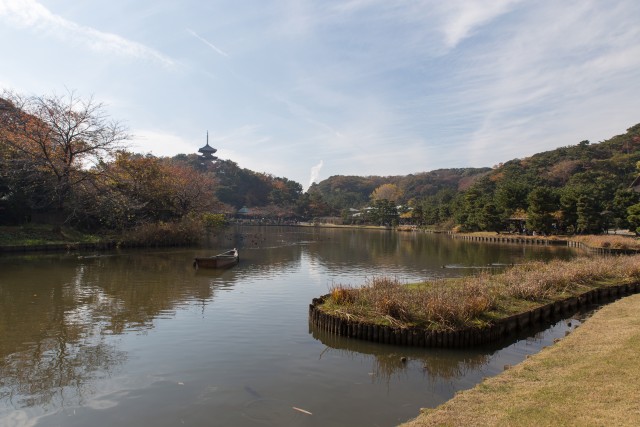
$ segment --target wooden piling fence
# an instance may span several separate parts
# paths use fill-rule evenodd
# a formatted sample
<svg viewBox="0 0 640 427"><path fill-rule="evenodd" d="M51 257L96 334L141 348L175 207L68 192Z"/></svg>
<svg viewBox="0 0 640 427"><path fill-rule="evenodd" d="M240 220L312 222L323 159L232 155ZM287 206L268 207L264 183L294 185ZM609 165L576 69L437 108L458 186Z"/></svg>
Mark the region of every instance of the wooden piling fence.
<svg viewBox="0 0 640 427"><path fill-rule="evenodd" d="M469 241L495 243L505 243L531 245L554 245L578 248L593 254L608 255L627 255L640 253L640 251L633 249L611 248L604 248L592 247L577 241L561 239L553 239L529 237L525 237L513 235L480 236L463 234L449 233L447 234L453 238Z"/></svg>

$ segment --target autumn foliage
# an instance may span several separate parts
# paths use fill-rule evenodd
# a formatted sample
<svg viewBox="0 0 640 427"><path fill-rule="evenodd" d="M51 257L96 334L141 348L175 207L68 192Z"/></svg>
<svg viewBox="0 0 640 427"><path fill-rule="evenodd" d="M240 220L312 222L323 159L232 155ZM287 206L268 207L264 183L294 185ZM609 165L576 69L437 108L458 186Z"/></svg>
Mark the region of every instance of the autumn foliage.
<svg viewBox="0 0 640 427"><path fill-rule="evenodd" d="M66 224L92 231L125 232L134 240L142 242L163 240L159 236L177 241L190 233L196 233L208 224L221 224L220 215L234 214L241 206L273 212L277 215L295 215L302 195L302 186L293 181L247 170L228 160L205 161L196 154L178 155L172 158L134 153L126 149L126 143L132 138L122 124L109 118L102 104L80 98L71 92L63 96L28 97L6 92L0 100L0 224L19 224L35 220L62 225Z"/></svg>

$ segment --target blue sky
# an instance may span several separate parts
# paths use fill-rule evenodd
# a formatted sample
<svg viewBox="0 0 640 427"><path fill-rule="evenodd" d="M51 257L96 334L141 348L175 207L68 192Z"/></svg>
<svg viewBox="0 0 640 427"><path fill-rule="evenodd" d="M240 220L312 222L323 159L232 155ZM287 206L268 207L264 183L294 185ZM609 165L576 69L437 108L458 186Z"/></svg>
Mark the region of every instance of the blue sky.
<svg viewBox="0 0 640 427"><path fill-rule="evenodd" d="M164 156L194 152L204 144L207 130L219 157L237 162L242 167L299 181L304 187L333 175L403 175L442 168L488 166L585 140L597 142L619 134L640 121L640 1L470 0L431 1L345 0L220 0L216 1L116 0L0 0L0 88L28 95L64 94L68 89L105 103L111 117L126 124L134 136L130 150Z"/></svg>

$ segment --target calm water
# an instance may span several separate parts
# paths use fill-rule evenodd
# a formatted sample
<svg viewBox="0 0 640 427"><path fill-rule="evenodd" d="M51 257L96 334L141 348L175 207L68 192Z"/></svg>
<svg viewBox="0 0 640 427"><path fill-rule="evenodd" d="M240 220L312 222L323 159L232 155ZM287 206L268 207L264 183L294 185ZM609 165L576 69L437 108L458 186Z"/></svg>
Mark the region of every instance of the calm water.
<svg viewBox="0 0 640 427"><path fill-rule="evenodd" d="M528 259L569 258L576 254L568 248L475 244L437 235L369 230L243 227L208 240L207 248L121 251L108 253L0 255L0 426L104 426L125 425L148 426L391 426L417 416L421 407L433 407L451 398L457 390L465 389L534 353L577 324L562 320L544 332L496 346L464 351L402 348L349 340L317 332L308 326L308 305L312 298L327 293L333 283L357 285L374 276L385 274L409 281L474 273L490 265L518 263ZM208 255L236 246L240 249L241 264L226 271L192 270L193 257Z"/></svg>

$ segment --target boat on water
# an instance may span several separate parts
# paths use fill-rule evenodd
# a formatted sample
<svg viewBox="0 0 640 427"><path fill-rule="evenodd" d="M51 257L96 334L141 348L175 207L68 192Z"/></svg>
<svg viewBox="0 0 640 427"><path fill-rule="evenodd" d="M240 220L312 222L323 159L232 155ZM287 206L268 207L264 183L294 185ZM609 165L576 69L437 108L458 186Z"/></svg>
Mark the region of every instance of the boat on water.
<svg viewBox="0 0 640 427"><path fill-rule="evenodd" d="M193 266L195 269L204 268L227 268L236 265L239 261L239 256L238 252L236 248L224 252L210 257L197 257L194 259Z"/></svg>

